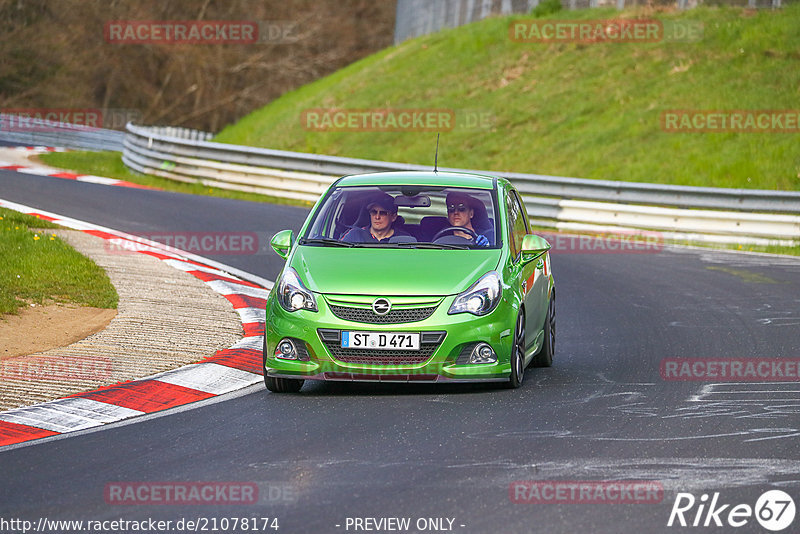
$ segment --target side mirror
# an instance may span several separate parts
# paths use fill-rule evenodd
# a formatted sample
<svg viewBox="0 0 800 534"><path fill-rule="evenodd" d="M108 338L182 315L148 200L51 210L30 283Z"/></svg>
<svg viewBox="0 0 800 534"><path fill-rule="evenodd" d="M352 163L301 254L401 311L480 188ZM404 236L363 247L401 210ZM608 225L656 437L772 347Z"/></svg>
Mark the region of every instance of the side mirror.
<svg viewBox="0 0 800 534"><path fill-rule="evenodd" d="M528 234L524 236L521 249L523 262L527 263L540 257L548 251L549 251L551 247L550 243L539 235L532 234Z"/></svg>
<svg viewBox="0 0 800 534"><path fill-rule="evenodd" d="M283 230L274 235L270 243L275 252L284 259L288 257L292 244L293 238L293 234L291 230Z"/></svg>

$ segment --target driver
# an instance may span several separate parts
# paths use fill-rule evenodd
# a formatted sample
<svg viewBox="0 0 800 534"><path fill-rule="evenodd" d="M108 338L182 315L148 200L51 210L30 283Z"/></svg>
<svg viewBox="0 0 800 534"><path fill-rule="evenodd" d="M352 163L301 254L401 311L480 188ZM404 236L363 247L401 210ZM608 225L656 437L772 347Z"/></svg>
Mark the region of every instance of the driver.
<svg viewBox="0 0 800 534"><path fill-rule="evenodd" d="M477 228L473 227L473 220L475 216L475 207L480 201L464 193L458 192L451 192L446 196L447 215L450 225L454 227L463 227L473 231L477 236L474 241L476 245L484 247L490 246L494 232L490 224L486 221L486 227ZM452 234L472 241L472 236L466 232L456 231Z"/></svg>
<svg viewBox="0 0 800 534"><path fill-rule="evenodd" d="M341 241L354 243L387 242L394 236L411 236L407 232L393 227L398 217L396 205L393 196L382 192L369 200L366 209L370 218L369 226L351 228L341 237Z"/></svg>

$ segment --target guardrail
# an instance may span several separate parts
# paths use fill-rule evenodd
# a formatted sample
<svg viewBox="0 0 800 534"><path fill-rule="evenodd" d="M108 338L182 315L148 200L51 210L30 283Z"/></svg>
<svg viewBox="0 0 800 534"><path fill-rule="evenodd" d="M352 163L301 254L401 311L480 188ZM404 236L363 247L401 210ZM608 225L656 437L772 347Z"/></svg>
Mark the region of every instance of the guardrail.
<svg viewBox="0 0 800 534"><path fill-rule="evenodd" d="M34 146L39 145L78 149L122 151L125 132L35 118L27 118L12 114L0 114L0 140Z"/></svg>
<svg viewBox="0 0 800 534"><path fill-rule="evenodd" d="M800 240L800 192L710 188L582 179L529 174L490 172L510 179L523 196L530 216L540 225L566 230L602 232L642 229L662 232L665 238L726 243L777 244L792 245ZM233 145L202 140L203 133L184 130L179 138L160 129L128 124L122 160L135 171L187 182L199 182L211 187L240 190L299 200L315 201L335 179L342 175L384 171L431 170L430 166L424 166L300 153ZM488 173L474 170L440 168L444 171Z"/></svg>
<svg viewBox="0 0 800 534"><path fill-rule="evenodd" d="M437 32L443 28L454 28L493 16L500 15L506 16L513 13L528 13L540 4L539 0L398 0L395 19L394 44L396 45L408 39ZM776 9L794 0L662 0L657 3L661 7L671 6L682 10L706 4L717 5L746 6L750 9L765 8ZM571 10L604 7L614 7L619 10L638 6L640 2L628 0L561 0L562 9ZM566 12L562 18L572 18Z"/></svg>
<svg viewBox="0 0 800 534"><path fill-rule="evenodd" d="M800 242L800 192L710 188L596 180L539 175L441 168L445 171L481 173L506 177L513 182L523 196L530 216L536 224L561 230L604 233L654 230L662 233L665 238L723 243L792 245ZM33 119L44 128L12 132L0 128L0 139L29 144L100 150L122 150L124 163L134 171L180 181L312 202L339 176L369 172L417 170L430 171L431 167L239 146L209 141L213 134L184 128L126 125L127 133Z"/></svg>

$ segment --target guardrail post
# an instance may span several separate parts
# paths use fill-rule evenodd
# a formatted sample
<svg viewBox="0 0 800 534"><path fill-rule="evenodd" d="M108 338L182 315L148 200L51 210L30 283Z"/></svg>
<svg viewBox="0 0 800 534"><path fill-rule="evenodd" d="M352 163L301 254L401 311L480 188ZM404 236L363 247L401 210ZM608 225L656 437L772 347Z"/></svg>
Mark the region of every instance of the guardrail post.
<svg viewBox="0 0 800 534"><path fill-rule="evenodd" d="M484 19L491 14L492 0L482 0L480 16L480 20Z"/></svg>

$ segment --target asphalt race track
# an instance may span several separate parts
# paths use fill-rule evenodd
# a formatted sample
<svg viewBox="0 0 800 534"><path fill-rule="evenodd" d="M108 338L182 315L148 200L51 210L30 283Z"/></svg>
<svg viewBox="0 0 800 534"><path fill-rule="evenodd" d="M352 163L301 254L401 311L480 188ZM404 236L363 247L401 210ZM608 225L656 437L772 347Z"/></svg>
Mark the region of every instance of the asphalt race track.
<svg viewBox="0 0 800 534"><path fill-rule="evenodd" d="M699 502L703 493L731 506L718 517L724 521L733 505L755 503L766 490L781 489L800 502L800 388L798 381L768 382L749 380L734 382L663 380L660 371L662 360L670 358L797 358L800 354L800 259L683 249L666 249L656 253L553 253L552 265L557 281L558 332L554 368L528 370L522 389L508 390L479 385L415 386L307 383L299 395L272 395L261 385L213 401L87 432L0 451L0 517L90 520L277 517L281 532L355 532L353 518L453 519L419 524L466 533L505 532L766 532L752 516L743 528L666 526L678 492L691 493ZM139 235L172 232L258 232L259 254L211 255L213 259L274 281L283 261L269 250L268 238L281 228L299 229L307 209L99 185L0 171L0 198ZM106 503L105 485L122 482L194 482L199 481L250 482L260 487L258 505L119 505ZM529 481L655 481L664 489L660 503L512 503L512 482ZM697 505L685 514L693 522Z"/></svg>

